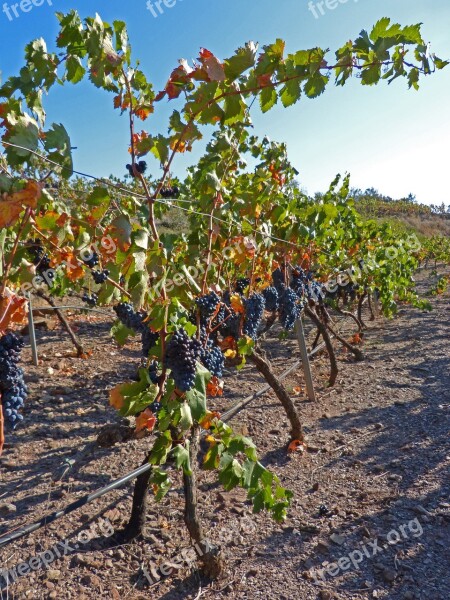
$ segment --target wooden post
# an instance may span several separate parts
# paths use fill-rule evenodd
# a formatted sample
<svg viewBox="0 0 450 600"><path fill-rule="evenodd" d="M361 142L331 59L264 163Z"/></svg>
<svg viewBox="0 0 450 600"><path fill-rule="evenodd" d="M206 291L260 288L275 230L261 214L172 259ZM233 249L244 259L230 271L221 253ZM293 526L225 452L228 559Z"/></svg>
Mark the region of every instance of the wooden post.
<svg viewBox="0 0 450 600"><path fill-rule="evenodd" d="M296 320L295 329L300 351L302 361L302 365L305 378L307 393L309 400L315 402L316 400L314 387L310 364L306 343L304 331L302 317Z"/></svg>
<svg viewBox="0 0 450 600"><path fill-rule="evenodd" d="M36 340L36 336L34 322L32 304L31 298L31 294L28 294L28 306L29 310L28 319L28 325L30 340L31 350L32 354L32 358L34 366L38 366L38 354Z"/></svg>

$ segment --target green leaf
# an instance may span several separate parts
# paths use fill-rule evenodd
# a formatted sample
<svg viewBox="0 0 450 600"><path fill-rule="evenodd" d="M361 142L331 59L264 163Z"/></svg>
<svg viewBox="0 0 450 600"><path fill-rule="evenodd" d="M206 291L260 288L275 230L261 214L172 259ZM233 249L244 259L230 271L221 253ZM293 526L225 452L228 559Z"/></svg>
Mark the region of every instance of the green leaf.
<svg viewBox="0 0 450 600"><path fill-rule="evenodd" d="M272 87L266 87L261 90L260 95L260 106L263 113L268 111L276 104L278 99L276 90Z"/></svg>
<svg viewBox="0 0 450 600"><path fill-rule="evenodd" d="M364 85L373 85L379 82L381 75L381 68L378 64L373 66L362 70L361 76L361 80Z"/></svg>
<svg viewBox="0 0 450 600"><path fill-rule="evenodd" d="M172 439L170 431L165 431L157 438L151 451L149 462L156 465L161 465L165 463L170 452L172 448Z"/></svg>
<svg viewBox="0 0 450 600"><path fill-rule="evenodd" d="M70 55L66 62L66 77L69 82L73 84L79 83L83 78L86 72L81 60L78 56Z"/></svg>
<svg viewBox="0 0 450 600"><path fill-rule="evenodd" d="M6 145L6 154L9 162L13 165L21 164L31 156L29 150L37 151L39 138L39 128L35 120L27 114L19 117L13 127L12 132L7 141L21 147L17 148Z"/></svg>
<svg viewBox="0 0 450 600"><path fill-rule="evenodd" d="M181 429L183 431L189 430L192 427L193 423L192 413L189 405L185 402L180 405L180 413L181 417L178 425Z"/></svg>
<svg viewBox="0 0 450 600"><path fill-rule="evenodd" d="M197 371L194 386L191 390L186 393L186 398L190 407L192 415L196 422L198 422L206 415L207 409L207 403L206 390L207 384L211 378L211 374L208 370L198 363L197 364Z"/></svg>
<svg viewBox="0 0 450 600"><path fill-rule="evenodd" d="M149 480L150 485L156 486L155 499L158 503L164 497L171 488L172 482L167 473L161 469L153 468L151 476Z"/></svg>
<svg viewBox="0 0 450 600"><path fill-rule="evenodd" d="M289 107L294 104L300 99L301 93L301 86L300 79L293 79L295 80L288 81L282 88L280 92L280 98L282 103L285 108Z"/></svg>
<svg viewBox="0 0 450 600"><path fill-rule="evenodd" d="M123 324L119 321L116 321L111 328L110 333L111 335L120 346L124 346L127 340L131 336L135 336L135 331L128 328Z"/></svg>
<svg viewBox="0 0 450 600"><path fill-rule="evenodd" d="M253 42L249 42L243 47L239 48L233 56L224 61L224 67L225 73L228 79L233 80L237 79L240 75L253 66L254 66L256 58L257 47Z"/></svg>
<svg viewBox="0 0 450 600"><path fill-rule="evenodd" d="M179 470L182 467L184 474L188 475L192 474L190 461L189 448L190 443L187 439L184 446L180 444L175 446L172 452L176 462L176 466Z"/></svg>
<svg viewBox="0 0 450 600"><path fill-rule="evenodd" d="M325 90L327 84L329 80L326 76L318 72L308 79L304 86L304 91L307 96L312 99L317 97L321 95Z"/></svg>

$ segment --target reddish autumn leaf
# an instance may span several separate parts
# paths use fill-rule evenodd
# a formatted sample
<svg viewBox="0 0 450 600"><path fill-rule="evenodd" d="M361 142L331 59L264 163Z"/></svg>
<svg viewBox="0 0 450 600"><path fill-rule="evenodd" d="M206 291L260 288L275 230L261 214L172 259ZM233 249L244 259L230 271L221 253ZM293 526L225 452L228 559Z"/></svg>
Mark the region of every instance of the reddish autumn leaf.
<svg viewBox="0 0 450 600"><path fill-rule="evenodd" d="M302 453L306 451L307 446L306 446L305 442L304 442L300 440L294 440L289 444L288 448L288 452L298 452L298 451Z"/></svg>
<svg viewBox="0 0 450 600"><path fill-rule="evenodd" d="M208 411L206 415L199 422L199 424L203 429L208 430L212 427L211 426L213 419L220 419L220 413L219 413L215 411L214 412Z"/></svg>
<svg viewBox="0 0 450 600"><path fill-rule="evenodd" d="M268 73L258 76L258 79L257 77L258 86L262 88L269 86L272 84L272 75Z"/></svg>
<svg viewBox="0 0 450 600"><path fill-rule="evenodd" d="M7 289L5 291L5 297L0 299L0 330L5 330L9 327L10 323L20 323L25 319L27 312L27 302L25 298L20 298Z"/></svg>
<svg viewBox="0 0 450 600"><path fill-rule="evenodd" d="M110 405L113 406L116 410L120 410L124 405L124 397L121 391L122 385L123 384L120 384L116 386L110 391L109 398Z"/></svg>
<svg viewBox="0 0 450 600"><path fill-rule="evenodd" d="M155 416L151 410L148 408L140 414L136 419L136 432L144 430L152 431L156 424L157 420Z"/></svg>
<svg viewBox="0 0 450 600"><path fill-rule="evenodd" d="M219 397L223 395L224 382L216 377L214 377L208 382L207 389L207 395L211 397ZM213 413L215 414L219 417L218 413Z"/></svg>
<svg viewBox="0 0 450 600"><path fill-rule="evenodd" d="M224 68L224 66L214 54L205 48L201 48L200 53L199 59L205 70L209 81L224 81L226 78Z"/></svg>
<svg viewBox="0 0 450 600"><path fill-rule="evenodd" d="M153 106L147 106L145 107L137 107L134 111L135 115L140 119L143 121L147 119L150 114L154 112L154 110Z"/></svg>
<svg viewBox="0 0 450 600"><path fill-rule="evenodd" d="M9 195L5 193L0 198L0 228L9 227L17 222L20 214L25 207L36 209L41 193L41 186L36 180L29 180L23 190L13 193Z"/></svg>

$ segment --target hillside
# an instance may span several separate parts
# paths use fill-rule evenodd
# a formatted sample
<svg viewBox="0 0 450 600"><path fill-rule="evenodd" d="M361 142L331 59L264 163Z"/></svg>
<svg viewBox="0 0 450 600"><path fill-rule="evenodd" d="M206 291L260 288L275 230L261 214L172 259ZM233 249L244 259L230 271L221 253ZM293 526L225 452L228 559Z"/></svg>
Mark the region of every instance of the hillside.
<svg viewBox="0 0 450 600"><path fill-rule="evenodd" d="M351 194L355 201L355 207L362 216L368 219L375 219L388 222L404 231L414 230L419 236L430 237L437 235L450 236L450 205L446 206L427 205L418 203L412 195L407 198L396 200L383 195L372 188L363 192L359 190L352 190Z"/></svg>

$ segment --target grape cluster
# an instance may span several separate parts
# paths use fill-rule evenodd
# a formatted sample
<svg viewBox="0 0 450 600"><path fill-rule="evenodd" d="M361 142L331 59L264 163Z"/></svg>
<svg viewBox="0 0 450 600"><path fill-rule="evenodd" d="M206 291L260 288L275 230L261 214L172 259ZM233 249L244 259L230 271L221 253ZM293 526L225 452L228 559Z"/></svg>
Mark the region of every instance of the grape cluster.
<svg viewBox="0 0 450 600"><path fill-rule="evenodd" d="M147 316L146 312L136 312L130 303L123 302L113 307L113 308L121 322L128 328L138 333L141 333L142 347L142 354L144 357L148 357L149 351L156 343L159 337L159 332L153 332L144 322Z"/></svg>
<svg viewBox="0 0 450 600"><path fill-rule="evenodd" d="M202 347L200 351L200 361L203 365L213 376L218 377L222 377L225 360L224 356L219 346L215 345L212 340L208 340L206 347Z"/></svg>
<svg viewBox="0 0 450 600"><path fill-rule="evenodd" d="M158 362L156 361L152 361L149 366L148 369L150 379L153 384L157 385L159 384L158 367ZM152 412L154 412L153 410L152 408Z"/></svg>
<svg viewBox="0 0 450 600"><path fill-rule="evenodd" d="M250 285L250 279L248 278L240 278L236 280L235 287L235 291L240 294L243 294L244 290Z"/></svg>
<svg viewBox="0 0 450 600"><path fill-rule="evenodd" d="M147 168L147 163L142 160L135 164L135 169L137 173L141 174L145 173L145 172ZM135 177L134 170L133 172L133 167L131 164L127 164L126 167L131 177Z"/></svg>
<svg viewBox="0 0 450 600"><path fill-rule="evenodd" d="M219 296L215 292L211 292L208 294L200 297L196 299L196 303L199 309L200 313L200 321L202 325L206 325L206 324L211 318L214 314L220 301Z"/></svg>
<svg viewBox="0 0 450 600"><path fill-rule="evenodd" d="M285 279L284 274L280 268L277 268L272 274L272 278L274 287L279 291L282 291L285 287Z"/></svg>
<svg viewBox="0 0 450 600"><path fill-rule="evenodd" d="M230 308L231 316L229 315L226 316L221 325L219 331L223 337L231 337L237 340L240 336L240 330L241 318L240 314L235 312Z"/></svg>
<svg viewBox="0 0 450 600"><path fill-rule="evenodd" d="M32 259L32 263L36 266L36 271L41 275L50 269L50 258L43 247L41 242L38 238L34 240L28 240L27 245L28 251Z"/></svg>
<svg viewBox="0 0 450 600"><path fill-rule="evenodd" d="M243 328L243 333L251 338L256 339L259 327L264 316L265 300L263 295L255 293L244 301L245 307L245 316Z"/></svg>
<svg viewBox="0 0 450 600"><path fill-rule="evenodd" d="M161 197L165 199L174 198L178 198L180 194L180 189L176 186L166 186L161 189L160 192Z"/></svg>
<svg viewBox="0 0 450 600"><path fill-rule="evenodd" d="M280 299L280 308L279 317L282 325L285 330L290 331L294 328L295 322L300 316L302 307L298 302L297 294L290 288L286 288L282 293Z"/></svg>
<svg viewBox="0 0 450 600"><path fill-rule="evenodd" d="M162 407L160 402L155 401L148 406L148 407L154 415L157 415L161 409Z"/></svg>
<svg viewBox="0 0 450 600"><path fill-rule="evenodd" d="M87 305L91 307L95 307L97 305L98 299L98 295L94 293L93 292L90 296L89 294L85 292L82 297L82 301L86 303Z"/></svg>
<svg viewBox="0 0 450 600"><path fill-rule="evenodd" d="M196 373L196 361L199 356L201 351L201 347L198 341L190 338L184 329L179 329L173 333L167 345L165 356L165 361L166 365L171 371L171 376L174 381L176 386L180 391L185 392L189 391L194 386Z"/></svg>
<svg viewBox="0 0 450 600"><path fill-rule="evenodd" d="M82 258L84 264L91 269L97 265L99 264L99 257L98 253L94 251L92 254L90 254L89 258Z"/></svg>
<svg viewBox="0 0 450 600"><path fill-rule="evenodd" d="M277 311L279 307L279 294L277 288L273 286L263 289L262 294L265 300L265 307L267 311L272 312Z"/></svg>
<svg viewBox="0 0 450 600"><path fill-rule="evenodd" d="M14 429L23 418L19 411L23 407L27 394L27 388L24 382L22 369L18 365L20 358L20 354L24 344L22 340L13 333L9 333L0 338L0 393L5 417L7 421Z"/></svg>
<svg viewBox="0 0 450 600"><path fill-rule="evenodd" d="M142 313L136 312L131 304L126 302L122 302L115 306L113 308L117 315L120 321L128 328L133 330L137 332L142 332L144 328L143 323L143 317Z"/></svg>
<svg viewBox="0 0 450 600"><path fill-rule="evenodd" d="M108 278L110 273L109 270L103 269L102 271L96 270L92 270L92 275L94 279L94 282L99 285L104 283L106 282Z"/></svg>
<svg viewBox="0 0 450 600"><path fill-rule="evenodd" d="M159 338L159 332L153 332L148 326L144 324L144 328L142 332L142 355L147 358L151 349L157 342Z"/></svg>

